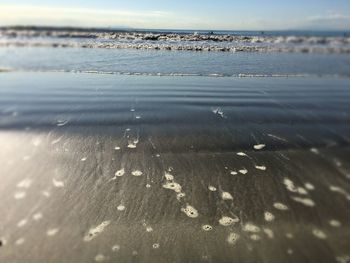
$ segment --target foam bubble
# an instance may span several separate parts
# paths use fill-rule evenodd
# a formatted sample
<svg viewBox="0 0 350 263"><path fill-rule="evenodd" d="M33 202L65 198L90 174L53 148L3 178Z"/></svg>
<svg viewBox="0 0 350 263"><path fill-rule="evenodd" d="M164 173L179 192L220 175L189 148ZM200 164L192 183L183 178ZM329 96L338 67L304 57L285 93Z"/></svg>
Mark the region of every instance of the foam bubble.
<svg viewBox="0 0 350 263"><path fill-rule="evenodd" d="M333 227L340 227L342 225L340 221L333 219L329 221L329 224Z"/></svg>
<svg viewBox="0 0 350 263"><path fill-rule="evenodd" d="M213 192L217 190L217 188L213 186L209 185L208 188L208 189Z"/></svg>
<svg viewBox="0 0 350 263"><path fill-rule="evenodd" d="M186 196L186 194L184 193L178 193L177 195L177 199L180 200L182 198Z"/></svg>
<svg viewBox="0 0 350 263"><path fill-rule="evenodd" d="M22 227L27 224L27 219L23 219L17 223L17 227L21 228Z"/></svg>
<svg viewBox="0 0 350 263"><path fill-rule="evenodd" d="M21 181L17 184L18 189L19 188L29 188L31 186L32 180L28 179L25 179Z"/></svg>
<svg viewBox="0 0 350 263"><path fill-rule="evenodd" d="M152 245L153 249L158 249L160 247L159 243L155 243Z"/></svg>
<svg viewBox="0 0 350 263"><path fill-rule="evenodd" d="M82 160L80 161L85 162L87 159L87 157L84 157L80 159Z"/></svg>
<svg viewBox="0 0 350 263"><path fill-rule="evenodd" d="M213 229L211 225L203 225L202 228L204 231L211 231Z"/></svg>
<svg viewBox="0 0 350 263"><path fill-rule="evenodd" d="M106 258L103 254L99 254L95 256L95 261L98 262L103 262Z"/></svg>
<svg viewBox="0 0 350 263"><path fill-rule="evenodd" d="M250 237L251 240L256 241L258 241L262 238L260 236L256 234L252 234Z"/></svg>
<svg viewBox="0 0 350 263"><path fill-rule="evenodd" d="M224 226L229 226L238 222L239 222L239 219L236 215L234 218L226 216L224 216L220 219L219 220L219 224L223 225Z"/></svg>
<svg viewBox="0 0 350 263"><path fill-rule="evenodd" d="M240 156L247 156L247 154L243 152L238 152L237 155Z"/></svg>
<svg viewBox="0 0 350 263"><path fill-rule="evenodd" d="M112 251L116 252L120 250L120 245L116 244L112 246Z"/></svg>
<svg viewBox="0 0 350 263"><path fill-rule="evenodd" d="M222 199L225 200L233 200L233 199L232 195L228 192L222 192Z"/></svg>
<svg viewBox="0 0 350 263"><path fill-rule="evenodd" d="M286 237L289 239L293 239L294 237L295 236L291 233L286 233Z"/></svg>
<svg viewBox="0 0 350 263"><path fill-rule="evenodd" d="M142 171L138 170L134 170L133 172L132 170L132 175L138 177L142 175L144 173Z"/></svg>
<svg viewBox="0 0 350 263"><path fill-rule="evenodd" d="M227 242L232 245L235 245L237 242L240 236L237 234L233 232L232 232L228 235L227 240Z"/></svg>
<svg viewBox="0 0 350 263"><path fill-rule="evenodd" d="M115 172L115 176L120 177L124 175L125 173L125 169L123 168Z"/></svg>
<svg viewBox="0 0 350 263"><path fill-rule="evenodd" d="M313 229L312 233L313 233L314 236L320 239L326 239L327 237L327 236L322 230L318 229Z"/></svg>
<svg viewBox="0 0 350 263"><path fill-rule="evenodd" d="M230 174L232 175L236 175L239 174L235 171L231 171Z"/></svg>
<svg viewBox="0 0 350 263"><path fill-rule="evenodd" d="M126 207L124 205L120 204L117 208L118 211L124 211Z"/></svg>
<svg viewBox="0 0 350 263"><path fill-rule="evenodd" d="M260 228L257 226L251 223L246 223L243 227L243 231L247 232L251 232L256 233L260 232Z"/></svg>
<svg viewBox="0 0 350 263"><path fill-rule="evenodd" d="M134 143L129 143L127 147L133 149L137 147L138 146Z"/></svg>
<svg viewBox="0 0 350 263"><path fill-rule="evenodd" d="M146 188L150 188L151 186L151 184L146 184Z"/></svg>
<svg viewBox="0 0 350 263"><path fill-rule="evenodd" d="M310 183L305 183L304 185L307 190L314 190L315 189L314 185L313 185Z"/></svg>
<svg viewBox="0 0 350 263"><path fill-rule="evenodd" d="M17 191L19 192L15 192L14 197L16 199L22 199L26 197L26 192L22 191Z"/></svg>
<svg viewBox="0 0 350 263"><path fill-rule="evenodd" d="M114 149L116 150L120 150L122 148L118 146L115 146Z"/></svg>
<svg viewBox="0 0 350 263"><path fill-rule="evenodd" d="M254 145L254 149L259 150L263 149L263 147L264 149L266 145L264 144L256 144L258 145Z"/></svg>
<svg viewBox="0 0 350 263"><path fill-rule="evenodd" d="M32 220L39 221L41 219L42 219L43 216L42 213L38 212L39 213L35 213L32 218L34 219Z"/></svg>
<svg viewBox="0 0 350 263"><path fill-rule="evenodd" d="M186 207L185 208L181 208L181 211L185 213L188 217L193 218L199 217L197 216L199 215L198 212L195 208L190 205L186 205Z"/></svg>
<svg viewBox="0 0 350 263"><path fill-rule="evenodd" d="M46 233L48 237L49 236L53 236L56 235L59 231L59 229L57 228L51 228L53 229L48 229Z"/></svg>
<svg viewBox="0 0 350 263"><path fill-rule="evenodd" d="M60 188L64 187L64 182L63 181L59 181L53 178L52 182L54 186L55 187Z"/></svg>
<svg viewBox="0 0 350 263"><path fill-rule="evenodd" d="M274 232L269 228L263 228L264 233L269 237L267 238L273 239L274 237Z"/></svg>
<svg viewBox="0 0 350 263"><path fill-rule="evenodd" d="M150 226L147 226L146 229L147 232L152 232L153 230L154 229Z"/></svg>
<svg viewBox="0 0 350 263"><path fill-rule="evenodd" d="M104 231L105 228L109 225L111 221L107 220L109 221L104 221L99 225L95 227L90 229L86 235L84 236L83 240L86 242L88 242L92 240Z"/></svg>
<svg viewBox="0 0 350 263"><path fill-rule="evenodd" d="M175 180L174 179L174 176L173 175L169 173L165 173L165 176L166 180L171 181Z"/></svg>
<svg viewBox="0 0 350 263"><path fill-rule="evenodd" d="M279 210L285 211L289 209L285 204L278 202L277 202L273 204L274 207Z"/></svg>
<svg viewBox="0 0 350 263"><path fill-rule="evenodd" d="M259 170L265 171L266 170L266 166L260 166L256 165L255 168Z"/></svg>
<svg viewBox="0 0 350 263"><path fill-rule="evenodd" d="M175 182L165 182L167 183L163 184L163 188L171 190L173 190L178 193L180 193L182 189L181 185Z"/></svg>
<svg viewBox="0 0 350 263"><path fill-rule="evenodd" d="M22 245L25 241L25 239L24 238L20 238L16 240L15 243L17 245Z"/></svg>
<svg viewBox="0 0 350 263"><path fill-rule="evenodd" d="M239 173L243 174L247 174L248 172L248 170L244 168L244 169L239 170Z"/></svg>
<svg viewBox="0 0 350 263"><path fill-rule="evenodd" d="M292 197L293 200L302 204L306 206L311 207L315 206L315 205L314 201L308 198Z"/></svg>
<svg viewBox="0 0 350 263"><path fill-rule="evenodd" d="M264 217L265 221L269 222L274 221L275 217L271 212L266 211L264 214Z"/></svg>

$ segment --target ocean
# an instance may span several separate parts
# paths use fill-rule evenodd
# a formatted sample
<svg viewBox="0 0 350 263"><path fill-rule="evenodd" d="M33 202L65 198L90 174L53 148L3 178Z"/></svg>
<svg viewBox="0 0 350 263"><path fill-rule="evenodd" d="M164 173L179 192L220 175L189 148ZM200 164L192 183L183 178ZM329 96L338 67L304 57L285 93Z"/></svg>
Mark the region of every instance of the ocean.
<svg viewBox="0 0 350 263"><path fill-rule="evenodd" d="M206 32L122 31L73 29L4 28L0 30L0 150L0 262L289 262L349 262L350 222L349 202L350 198L350 72L349 39L344 33L330 32Z"/></svg>

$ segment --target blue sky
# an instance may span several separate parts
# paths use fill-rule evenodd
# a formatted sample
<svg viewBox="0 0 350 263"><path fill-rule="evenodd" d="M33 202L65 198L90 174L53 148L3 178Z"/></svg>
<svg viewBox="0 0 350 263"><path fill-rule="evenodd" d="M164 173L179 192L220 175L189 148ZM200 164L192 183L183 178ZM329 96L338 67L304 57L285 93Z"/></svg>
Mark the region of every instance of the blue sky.
<svg viewBox="0 0 350 263"><path fill-rule="evenodd" d="M153 28L176 29L217 29L250 30L307 29L344 30L350 30L350 0L243 0L239 1L231 0L200 0L195 1L185 0L155 0L151 1L141 0L70 0L53 1L33 0L26 0L4 1L0 0L0 25L39 25L62 26L111 27Z"/></svg>

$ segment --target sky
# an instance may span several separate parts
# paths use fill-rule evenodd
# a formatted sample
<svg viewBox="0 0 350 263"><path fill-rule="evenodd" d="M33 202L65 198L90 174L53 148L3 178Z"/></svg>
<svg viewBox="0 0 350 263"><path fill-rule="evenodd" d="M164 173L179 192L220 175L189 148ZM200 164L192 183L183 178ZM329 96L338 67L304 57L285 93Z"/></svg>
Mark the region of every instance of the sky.
<svg viewBox="0 0 350 263"><path fill-rule="evenodd" d="M32 0L0 0L0 26L17 25L91 27L104 27L111 28L126 27L130 28L165 29L243 30L291 30L295 29L304 30L350 30L350 0L237 0L141 0L68 0L54 1Z"/></svg>

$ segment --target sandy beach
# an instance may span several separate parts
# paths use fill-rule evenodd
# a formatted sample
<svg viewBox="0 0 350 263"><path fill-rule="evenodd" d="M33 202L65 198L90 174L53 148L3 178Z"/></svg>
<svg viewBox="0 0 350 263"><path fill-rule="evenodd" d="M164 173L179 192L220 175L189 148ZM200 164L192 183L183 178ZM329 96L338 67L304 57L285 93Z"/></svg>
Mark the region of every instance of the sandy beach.
<svg viewBox="0 0 350 263"><path fill-rule="evenodd" d="M238 262L349 262L350 224L350 165L349 161L350 119L350 92L348 78L334 77L271 77L267 78L146 76L133 76L84 73L32 72L1 72L0 77L0 215L0 262Z"/></svg>

